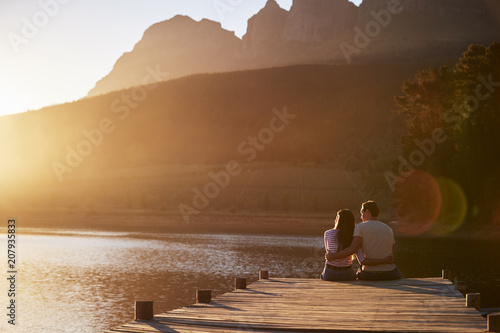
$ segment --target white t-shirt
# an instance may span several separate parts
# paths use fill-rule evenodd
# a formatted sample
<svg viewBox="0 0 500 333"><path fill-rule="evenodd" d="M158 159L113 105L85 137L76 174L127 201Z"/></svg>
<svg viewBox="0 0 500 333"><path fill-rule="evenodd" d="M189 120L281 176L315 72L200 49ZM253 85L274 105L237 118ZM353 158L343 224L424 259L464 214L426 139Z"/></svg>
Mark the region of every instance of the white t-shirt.
<svg viewBox="0 0 500 333"><path fill-rule="evenodd" d="M375 259L382 259L392 254L393 245L395 243L393 231L389 226L379 221L371 220L356 225L353 236L358 236L362 237L361 248L366 258ZM364 270L369 271L390 271L395 268L395 264L382 264L384 265L370 266L363 266Z"/></svg>

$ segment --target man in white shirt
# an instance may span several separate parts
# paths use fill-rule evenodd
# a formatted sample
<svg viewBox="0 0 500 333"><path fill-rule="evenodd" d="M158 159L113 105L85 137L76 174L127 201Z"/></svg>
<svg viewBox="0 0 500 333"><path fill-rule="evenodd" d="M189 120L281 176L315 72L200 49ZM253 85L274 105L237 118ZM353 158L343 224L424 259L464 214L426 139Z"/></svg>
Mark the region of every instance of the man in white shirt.
<svg viewBox="0 0 500 333"><path fill-rule="evenodd" d="M393 256L393 250L395 241L392 229L387 225L377 220L379 213L378 205L373 201L368 201L363 203L360 211L362 223L356 225L354 231L352 243L349 247L335 254L328 253L325 255L328 261L342 258L353 254L357 252L360 246L365 258L358 256L358 260L362 266L360 268L357 273L358 280L393 280L401 278L401 273L394 263L371 266L365 264L364 258L377 259L383 259Z"/></svg>

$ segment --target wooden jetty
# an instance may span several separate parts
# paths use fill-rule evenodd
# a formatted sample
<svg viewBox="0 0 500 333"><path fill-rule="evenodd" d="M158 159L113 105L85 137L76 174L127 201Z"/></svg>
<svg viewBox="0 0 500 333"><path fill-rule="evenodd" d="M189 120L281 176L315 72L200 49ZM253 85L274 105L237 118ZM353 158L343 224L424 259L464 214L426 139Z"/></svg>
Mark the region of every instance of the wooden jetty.
<svg viewBox="0 0 500 333"><path fill-rule="evenodd" d="M200 303L154 316L151 320L137 320L108 331L125 333L142 332L187 332L198 333L223 332L357 332L488 332L487 322L473 306L478 306L476 296L466 300L451 281L440 278L413 278L394 281L370 281L328 282L317 279L277 278L266 279L261 276L260 280L248 286L241 284L243 280L236 281L238 289L211 299L209 291L199 291L197 298ZM152 304L148 303L146 312L152 312Z"/></svg>

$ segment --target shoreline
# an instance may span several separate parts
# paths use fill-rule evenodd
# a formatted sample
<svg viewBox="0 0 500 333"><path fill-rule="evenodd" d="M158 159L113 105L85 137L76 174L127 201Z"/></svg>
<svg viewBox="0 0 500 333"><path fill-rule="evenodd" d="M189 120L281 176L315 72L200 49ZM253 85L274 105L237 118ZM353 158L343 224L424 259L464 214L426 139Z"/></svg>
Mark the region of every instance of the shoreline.
<svg viewBox="0 0 500 333"><path fill-rule="evenodd" d="M18 230L37 229L54 229L59 230L116 232L152 234L159 233L173 233L242 234L304 236L322 236L325 231L333 227L335 214L311 214L299 212L259 212L251 213L209 212L191 217L188 223L177 212L138 210L117 210L95 211L71 209L46 210L42 209L19 209L16 214L1 210L5 224L9 218L17 219ZM493 226L489 228L484 228L480 230L463 230L447 236L437 236L428 234L416 235L408 235L395 233L396 238L449 238L494 241L500 241L500 226ZM4 229L6 226L0 225L0 229Z"/></svg>
<svg viewBox="0 0 500 333"><path fill-rule="evenodd" d="M32 210L18 210L17 214L7 214L3 212L4 219L13 218L17 220L19 229L48 229L117 232L162 233L190 233L263 234L290 235L323 235L324 231L332 227L334 216L321 215L311 216L307 214L294 213L286 214L276 213L263 215L246 213L242 214L212 212L191 217L188 223L178 213L169 212L138 210L131 211L119 210L96 211L63 209L50 211L34 209Z"/></svg>

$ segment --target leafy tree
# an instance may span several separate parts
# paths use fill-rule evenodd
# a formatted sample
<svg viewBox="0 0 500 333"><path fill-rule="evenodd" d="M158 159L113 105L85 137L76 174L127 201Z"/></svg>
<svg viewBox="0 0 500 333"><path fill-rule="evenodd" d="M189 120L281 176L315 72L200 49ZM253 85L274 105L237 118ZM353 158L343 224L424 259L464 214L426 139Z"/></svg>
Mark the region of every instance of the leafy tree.
<svg viewBox="0 0 500 333"><path fill-rule="evenodd" d="M416 150L422 149L422 142L432 139L432 134L436 129L442 131L446 140L434 145L435 150L427 154L424 163L417 167L435 176L451 178L461 185L467 195L469 206L480 212L479 219L486 220L491 219L491 212L496 198L500 200L499 191L492 191L491 182L497 183L500 178L500 154L496 153L500 144L500 44L494 43L487 47L482 45L471 45L452 71L445 66L438 69L434 68L419 72L412 80L405 81L402 87L403 95L395 98L397 109L395 113L405 118L408 134L402 138L402 148L403 156L407 156Z"/></svg>
<svg viewBox="0 0 500 333"><path fill-rule="evenodd" d="M453 110L454 97L456 89L454 78L454 74L448 67L444 66L438 69L432 67L428 70L419 72L414 79L405 81L402 88L404 95L395 98L396 104L398 108L395 113L405 118L408 135L402 138L403 153L410 153L419 148L419 143L430 138L432 132L438 128L443 128L443 115L449 110ZM436 159L426 159L424 168L431 169L436 173L444 173L447 171L440 169L445 166ZM445 160L449 158L449 147L437 146L436 156L440 156ZM449 142L446 146L450 146Z"/></svg>

